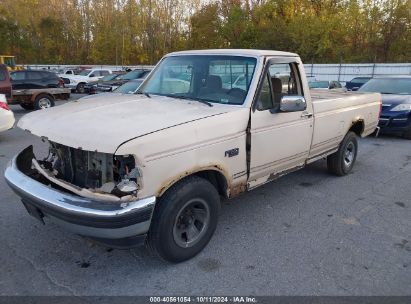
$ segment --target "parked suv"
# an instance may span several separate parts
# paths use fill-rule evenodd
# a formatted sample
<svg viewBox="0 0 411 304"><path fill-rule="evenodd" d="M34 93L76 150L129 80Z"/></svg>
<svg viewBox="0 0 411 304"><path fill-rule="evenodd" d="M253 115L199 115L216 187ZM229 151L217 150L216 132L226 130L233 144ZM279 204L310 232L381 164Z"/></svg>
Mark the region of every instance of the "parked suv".
<svg viewBox="0 0 411 304"><path fill-rule="evenodd" d="M64 81L58 76L53 72L33 70L23 70L21 71L17 71L10 73L12 81L12 87L14 90L31 89L58 88L64 88Z"/></svg>
<svg viewBox="0 0 411 304"><path fill-rule="evenodd" d="M9 102L12 96L12 87L9 73L6 65L2 64L0 64L0 94L4 94Z"/></svg>

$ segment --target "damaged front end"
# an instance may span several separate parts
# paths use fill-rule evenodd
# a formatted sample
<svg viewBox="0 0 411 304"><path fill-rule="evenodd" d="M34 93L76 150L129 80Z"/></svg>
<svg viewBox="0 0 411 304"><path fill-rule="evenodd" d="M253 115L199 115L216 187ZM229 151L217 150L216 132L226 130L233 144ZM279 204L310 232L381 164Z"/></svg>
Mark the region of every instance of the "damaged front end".
<svg viewBox="0 0 411 304"><path fill-rule="evenodd" d="M62 190L67 191L86 198L107 201L121 201L125 202L135 200L137 196L137 192L141 187L141 173L137 167L134 156L130 155L125 155L119 156L107 153L87 151L70 147L49 141L50 145L48 155L40 161L34 155L32 145L23 151L21 161L25 163L23 167L27 169L25 173L34 179L43 183Z"/></svg>
<svg viewBox="0 0 411 304"><path fill-rule="evenodd" d="M28 213L45 224L50 221L68 230L80 235L87 236L114 247L127 247L142 244L149 229L156 202L156 196L137 198L137 192L141 185L141 178L133 156L116 156L104 153L83 151L54 143L50 143L49 154L43 159L37 159L32 151L34 147L30 146L14 157L7 166L4 175L6 182L20 198Z"/></svg>

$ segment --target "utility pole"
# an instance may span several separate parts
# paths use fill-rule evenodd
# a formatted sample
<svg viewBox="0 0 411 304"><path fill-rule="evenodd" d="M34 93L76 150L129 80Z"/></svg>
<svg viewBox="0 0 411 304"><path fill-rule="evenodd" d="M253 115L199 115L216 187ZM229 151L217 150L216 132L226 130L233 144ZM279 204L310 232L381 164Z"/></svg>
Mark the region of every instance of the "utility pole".
<svg viewBox="0 0 411 304"><path fill-rule="evenodd" d="M124 34L125 30L123 28L122 33L122 58L121 62L123 68L124 66L124 45L125 47Z"/></svg>

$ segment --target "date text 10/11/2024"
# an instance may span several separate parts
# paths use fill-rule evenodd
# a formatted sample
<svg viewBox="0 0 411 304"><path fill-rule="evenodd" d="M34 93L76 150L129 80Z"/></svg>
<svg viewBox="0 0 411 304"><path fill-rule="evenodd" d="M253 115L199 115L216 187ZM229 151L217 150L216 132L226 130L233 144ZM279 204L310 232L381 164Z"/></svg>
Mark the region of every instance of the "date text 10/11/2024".
<svg viewBox="0 0 411 304"><path fill-rule="evenodd" d="M230 297L220 296L199 296L195 297L185 296L177 297L179 296L161 296L163 297L157 296L159 297L150 297L150 303L191 303L189 302L198 303L257 303L256 297L240 296L234 296Z"/></svg>

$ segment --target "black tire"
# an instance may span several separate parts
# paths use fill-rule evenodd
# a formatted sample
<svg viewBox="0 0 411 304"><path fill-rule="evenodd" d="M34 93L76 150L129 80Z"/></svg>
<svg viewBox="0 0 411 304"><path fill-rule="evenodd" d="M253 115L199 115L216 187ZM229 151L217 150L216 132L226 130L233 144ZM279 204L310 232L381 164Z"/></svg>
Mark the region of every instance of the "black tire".
<svg viewBox="0 0 411 304"><path fill-rule="evenodd" d="M327 157L327 167L329 172L338 176L343 176L348 174L352 169L356 160L358 148L358 144L355 132L349 131L344 138L339 147L338 151L332 154Z"/></svg>
<svg viewBox="0 0 411 304"><path fill-rule="evenodd" d="M35 99L34 105L34 109L38 110L54 107L55 103L54 102L54 98L51 96L47 94L39 94Z"/></svg>
<svg viewBox="0 0 411 304"><path fill-rule="evenodd" d="M20 104L21 107L26 110L32 110L34 109L34 105L32 104Z"/></svg>
<svg viewBox="0 0 411 304"><path fill-rule="evenodd" d="M199 253L208 243L216 229L220 207L220 198L218 193L214 186L208 181L195 175L182 180L170 188L158 201L156 206L148 236L148 245L154 252L166 261L177 263L190 259ZM198 232L197 238L191 237L184 231L191 231L190 234L194 235L193 230ZM196 217L197 211L201 216L199 221ZM201 225L201 217L207 220ZM193 208L193 212L189 213L191 205Z"/></svg>
<svg viewBox="0 0 411 304"><path fill-rule="evenodd" d="M82 94L86 93L85 92L85 83L79 83L76 88L76 92Z"/></svg>
<svg viewBox="0 0 411 304"><path fill-rule="evenodd" d="M411 126L410 129L403 133L403 138L410 140L411 140Z"/></svg>

